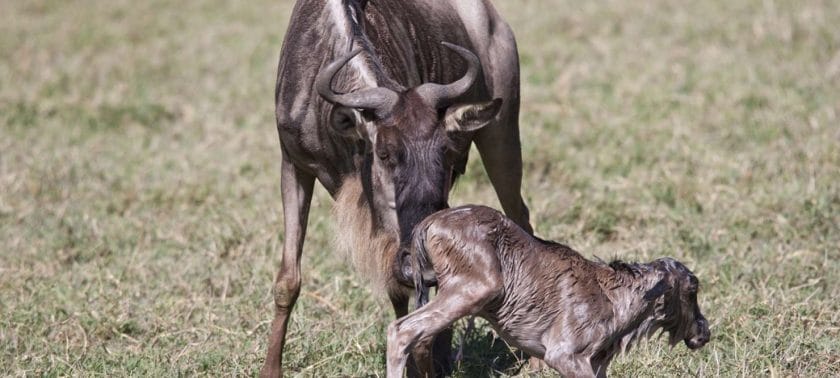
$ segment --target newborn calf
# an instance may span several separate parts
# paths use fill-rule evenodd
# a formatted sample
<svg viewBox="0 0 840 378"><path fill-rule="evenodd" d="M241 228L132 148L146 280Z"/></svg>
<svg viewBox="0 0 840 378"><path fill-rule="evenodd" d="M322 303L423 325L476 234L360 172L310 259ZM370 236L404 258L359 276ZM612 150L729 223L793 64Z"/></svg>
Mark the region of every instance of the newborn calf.
<svg viewBox="0 0 840 378"><path fill-rule="evenodd" d="M411 274L414 278L420 304L428 295L428 287L437 284L438 294L428 304L393 322L388 328L387 361L387 377L401 377L411 350L426 350L436 334L463 316L478 315L489 321L503 339L532 356L540 358L566 377L605 376L612 357L627 349L637 339L648 336L660 328L668 332L671 346L683 340L689 349L698 349L709 341L710 331L697 303L698 280L683 264L670 258L662 258L648 264L606 263L589 261L567 246L538 239L530 235L496 210L481 206L465 206L437 212L425 219L414 231Z"/></svg>

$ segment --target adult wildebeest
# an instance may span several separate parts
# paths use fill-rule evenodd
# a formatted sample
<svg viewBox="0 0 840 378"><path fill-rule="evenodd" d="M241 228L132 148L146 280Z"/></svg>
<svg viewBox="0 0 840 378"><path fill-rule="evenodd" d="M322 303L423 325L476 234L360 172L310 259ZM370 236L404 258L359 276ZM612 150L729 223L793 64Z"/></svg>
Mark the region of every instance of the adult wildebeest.
<svg viewBox="0 0 840 378"><path fill-rule="evenodd" d="M276 117L282 152L281 182L285 233L282 258L274 286L275 313L263 375L280 376L284 341L289 317L300 290L300 261L313 186L316 178L335 199L341 245L352 247L359 263L376 275L387 293L397 316L406 315L411 282L402 278L398 248L407 239L414 225L431 213L446 207L450 184L464 171L471 142L475 142L492 184L506 213L524 228L529 229L528 210L521 197L521 157L518 130L519 92L518 57L513 33L487 0L373 0L299 0L294 8L280 58L276 91Z"/></svg>
<svg viewBox="0 0 840 378"><path fill-rule="evenodd" d="M495 210L481 206L465 206L437 212L421 222L414 231L411 268L420 301L428 298L427 287L437 284L438 294L431 302L390 325L388 333L388 377L400 377L410 349L430 342L434 335L466 315L479 315L487 319L505 340L547 363L566 377L606 376L608 366L613 357L639 339L662 329L668 332L671 346L683 340L690 349L701 348L711 338L708 324L697 303L698 279L681 263L667 257L648 264L630 264L618 261L608 264L588 260L567 246L537 239Z"/></svg>

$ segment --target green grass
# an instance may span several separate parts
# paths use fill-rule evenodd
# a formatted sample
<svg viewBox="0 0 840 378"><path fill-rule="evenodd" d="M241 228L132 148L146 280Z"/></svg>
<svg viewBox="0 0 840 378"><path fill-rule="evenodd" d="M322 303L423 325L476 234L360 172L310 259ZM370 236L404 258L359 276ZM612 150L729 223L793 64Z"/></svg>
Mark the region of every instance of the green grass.
<svg viewBox="0 0 840 378"><path fill-rule="evenodd" d="M276 61L292 4L287 1L228 2L218 1L10 1L0 7L0 376L255 375L263 359L272 306L270 290L282 240L278 145L272 105ZM522 141L525 164L524 191L538 235L568 243L590 257L648 260L666 254L687 262L702 281L701 304L713 330L712 342L697 353L653 339L614 362L610 373L617 376L840 376L840 29L840 5L824 0L648 2L495 1L518 37L523 73ZM303 290L291 322L285 365L288 372L305 376L378 375L384 374L384 328L391 319L389 306L369 292L331 247L330 199L320 187L314 200L303 263ZM478 331L466 336L466 352L456 376L529 374L518 358L479 320ZM499 206L476 158L453 193L452 205L472 201Z"/></svg>

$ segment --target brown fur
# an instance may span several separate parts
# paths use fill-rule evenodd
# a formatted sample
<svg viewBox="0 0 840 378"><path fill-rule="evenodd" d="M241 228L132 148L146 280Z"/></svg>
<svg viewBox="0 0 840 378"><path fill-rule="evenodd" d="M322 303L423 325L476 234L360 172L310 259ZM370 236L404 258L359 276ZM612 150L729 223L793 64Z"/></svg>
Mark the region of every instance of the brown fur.
<svg viewBox="0 0 840 378"><path fill-rule="evenodd" d="M672 345L682 340L691 349L702 347L710 338L708 323L700 311L696 298L699 282L684 265L667 257L647 264L589 261L566 245L536 239L496 210L481 206L464 206L437 212L420 223L414 231L412 258L415 283L422 287L436 283L439 294L426 305L391 324L388 335L388 377L401 376L409 350L426 349L434 335L461 317L474 314L485 318L507 342L540 359L567 377L605 376L611 360L635 342L660 330L668 333ZM419 296L427 295L421 288Z"/></svg>
<svg viewBox="0 0 840 378"><path fill-rule="evenodd" d="M375 227L371 211L365 197L359 176L348 176L336 197L333 209L333 217L335 221L334 244L337 250L349 260L360 275L374 283L368 287L376 292L381 292L390 285L391 276L390 272L397 254L398 246L397 231Z"/></svg>

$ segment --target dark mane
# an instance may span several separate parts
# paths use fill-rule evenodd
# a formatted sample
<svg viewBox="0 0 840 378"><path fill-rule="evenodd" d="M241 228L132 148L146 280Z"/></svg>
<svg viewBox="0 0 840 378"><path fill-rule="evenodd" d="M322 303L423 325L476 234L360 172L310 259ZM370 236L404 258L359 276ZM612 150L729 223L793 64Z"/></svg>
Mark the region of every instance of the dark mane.
<svg viewBox="0 0 840 378"><path fill-rule="evenodd" d="M351 41L348 46L348 52L353 48L353 41L362 46L367 53L364 57L367 66L375 76L379 85L391 88L400 91L405 89L392 75L392 73L385 69L381 54L376 53L377 49L374 42L366 29L364 25L368 0L344 0L343 8L349 29L349 34L353 36ZM378 32L375 28L369 32Z"/></svg>
<svg viewBox="0 0 840 378"><path fill-rule="evenodd" d="M625 273L629 274L634 277L642 273L641 264L637 263L628 263L623 261L619 259L615 259L608 263L608 266L612 269L617 273Z"/></svg>

